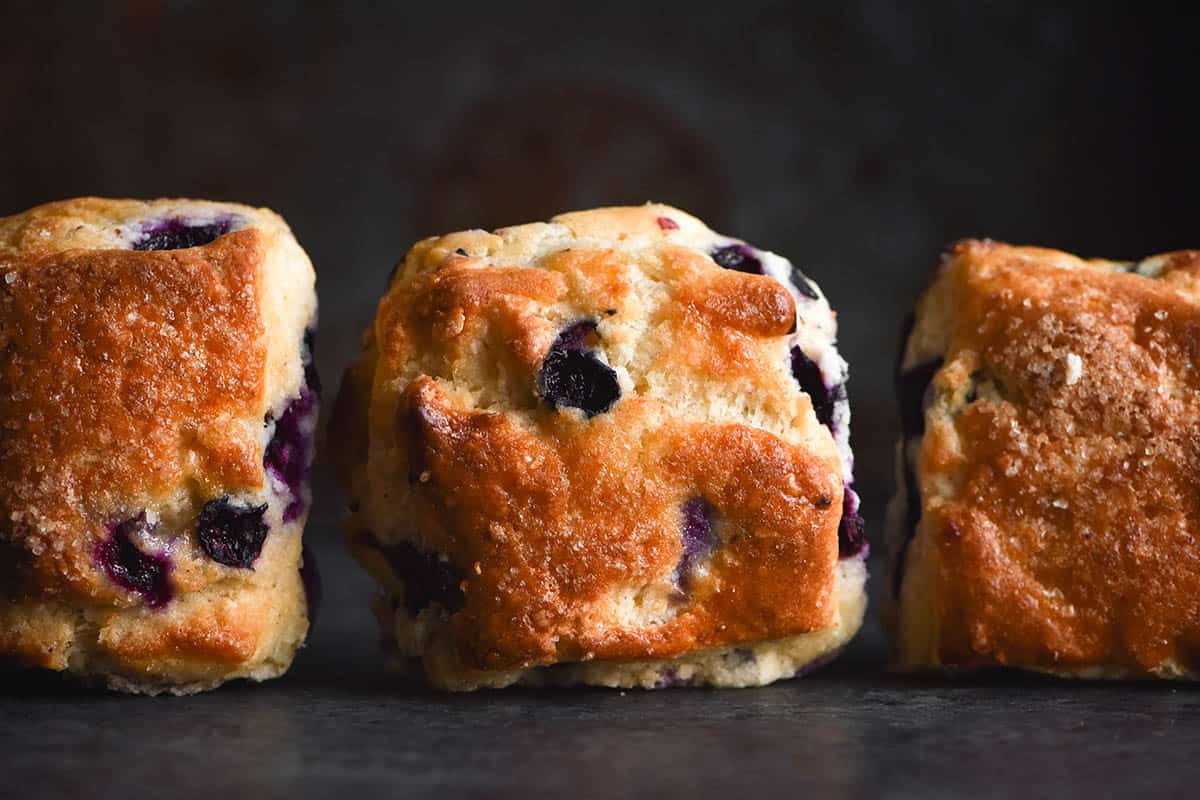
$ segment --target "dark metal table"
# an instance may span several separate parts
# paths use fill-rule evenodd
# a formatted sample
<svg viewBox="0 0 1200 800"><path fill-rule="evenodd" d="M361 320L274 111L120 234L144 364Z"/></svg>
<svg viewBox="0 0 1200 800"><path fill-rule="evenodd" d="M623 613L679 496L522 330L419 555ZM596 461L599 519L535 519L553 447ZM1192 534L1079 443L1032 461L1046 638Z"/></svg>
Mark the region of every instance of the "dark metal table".
<svg viewBox="0 0 1200 800"><path fill-rule="evenodd" d="M25 678L0 689L0 797L226 798L262 796L525 797L728 797L730 793L796 797L1014 797L1195 796L1200 782L1200 694L1187 686L1073 683L1007 675L956 682L906 679L882 673L884 642L874 619L842 660L810 677L757 690L575 691L502 691L443 697L400 682L383 669L366 603L369 585L328 535L318 548L326 595L317 629L288 677L258 686L239 684L196 697L152 699L111 695L66 685L53 676Z"/></svg>

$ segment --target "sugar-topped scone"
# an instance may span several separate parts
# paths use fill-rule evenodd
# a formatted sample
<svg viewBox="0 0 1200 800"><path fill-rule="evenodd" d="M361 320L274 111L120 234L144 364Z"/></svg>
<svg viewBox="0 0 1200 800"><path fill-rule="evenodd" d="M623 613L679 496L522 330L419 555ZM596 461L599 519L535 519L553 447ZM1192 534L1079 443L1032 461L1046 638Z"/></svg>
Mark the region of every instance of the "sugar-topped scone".
<svg viewBox="0 0 1200 800"><path fill-rule="evenodd" d="M200 691L234 678L267 679L286 671L308 628L302 575L301 534L307 514L317 390L309 343L316 310L313 267L281 218L270 211L232 204L182 200L137 201L84 198L45 205L0 220L0 643L0 661L71 672L119 690L147 693Z"/></svg>
<svg viewBox="0 0 1200 800"><path fill-rule="evenodd" d="M845 364L834 348L835 317L817 287L781 257L718 234L677 208L648 206L590 210L494 232L466 231L418 242L394 272L359 361L347 372L330 424L352 501L347 537L353 552L384 587L376 610L401 660L419 660L433 685L453 691L521 683L656 687L674 685L753 686L788 677L834 654L857 631L864 612L865 545L852 482Z"/></svg>
<svg viewBox="0 0 1200 800"><path fill-rule="evenodd" d="M905 669L1017 667L1074 677L1200 677L1200 369L1200 251L1177 252L1132 263L1080 259L1058 251L966 240L947 252L936 278L919 301L900 364L898 382L905 436L897 454L900 485L890 516L891 614L898 665Z"/></svg>

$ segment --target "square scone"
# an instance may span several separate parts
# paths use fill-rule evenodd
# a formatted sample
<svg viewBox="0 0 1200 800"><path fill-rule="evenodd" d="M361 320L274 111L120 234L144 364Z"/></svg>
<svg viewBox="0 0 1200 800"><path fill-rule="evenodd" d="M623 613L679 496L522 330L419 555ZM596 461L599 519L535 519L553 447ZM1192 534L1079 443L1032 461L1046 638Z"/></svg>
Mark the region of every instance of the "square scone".
<svg viewBox="0 0 1200 800"><path fill-rule="evenodd" d="M947 252L937 276L919 300L899 365L898 388L904 434L897 456L899 487L889 515L890 609L898 667L906 669L1015 667L1066 676L1195 678L1200 667L1200 494L1200 251L1176 252L1133 263L1081 259L1058 251L965 240Z"/></svg>
<svg viewBox="0 0 1200 800"><path fill-rule="evenodd" d="M270 211L234 204L184 200L135 201L87 198L51 203L0 220L0 611L0 661L72 673L122 691L187 694L236 678L263 680L286 671L308 628L300 536L307 516L317 388L309 348L316 310L313 267L282 219Z"/></svg>
<svg viewBox="0 0 1200 800"><path fill-rule="evenodd" d="M713 232L697 219L669 206L649 205L568 213L545 223L455 233L417 243L392 276L359 360L347 373L331 419L331 439L352 499L347 542L384 589L375 606L387 639L402 663L419 664L432 685L453 691L510 685L585 684L650 688L677 685L753 686L785 678L832 656L859 628L864 610L865 546L851 476L846 366L834 347L835 318L818 288L783 258Z"/></svg>

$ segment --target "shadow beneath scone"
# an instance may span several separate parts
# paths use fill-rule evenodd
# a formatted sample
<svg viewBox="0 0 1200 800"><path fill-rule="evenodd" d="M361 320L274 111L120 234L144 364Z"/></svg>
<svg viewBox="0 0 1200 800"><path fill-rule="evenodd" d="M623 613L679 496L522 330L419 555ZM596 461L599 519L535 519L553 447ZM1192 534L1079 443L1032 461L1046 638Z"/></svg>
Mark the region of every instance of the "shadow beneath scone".
<svg viewBox="0 0 1200 800"><path fill-rule="evenodd" d="M0 670L0 698L9 699L44 699L58 701L66 699L81 700L103 696L108 692L101 686L89 685L69 675L37 669L9 666L2 666Z"/></svg>

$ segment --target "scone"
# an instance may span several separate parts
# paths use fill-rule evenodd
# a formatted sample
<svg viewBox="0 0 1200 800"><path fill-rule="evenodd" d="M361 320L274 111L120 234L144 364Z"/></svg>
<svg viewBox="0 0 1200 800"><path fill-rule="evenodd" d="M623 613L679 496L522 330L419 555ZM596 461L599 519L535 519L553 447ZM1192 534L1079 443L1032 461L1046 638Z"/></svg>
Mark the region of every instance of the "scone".
<svg viewBox="0 0 1200 800"><path fill-rule="evenodd" d="M313 267L282 219L270 211L238 205L184 200L134 201L85 198L44 205L0 221L0 643L0 660L72 673L126 692L190 694L234 678L267 679L286 671L307 630L306 598L301 578L301 534L307 514L317 388L309 349L316 308Z"/></svg>
<svg viewBox="0 0 1200 800"><path fill-rule="evenodd" d="M900 485L891 514L892 614L898 666L905 669L1017 667L1065 676L1194 678L1200 675L1200 277L1200 251L1170 253L1135 263L1086 261L1058 251L966 240L947 252L938 274L918 303L897 376L905 437L898 450Z"/></svg>
<svg viewBox="0 0 1200 800"><path fill-rule="evenodd" d="M590 210L494 232L466 231L421 241L396 268L358 362L347 372L330 424L352 501L348 545L384 588L376 607L386 636L402 661L419 660L430 683L450 691L510 685L581 684L647 688L674 685L754 686L790 676L833 655L858 630L864 611L865 544L851 477L846 365L834 349L835 317L817 287L782 258L715 233L684 212L662 205Z"/></svg>

